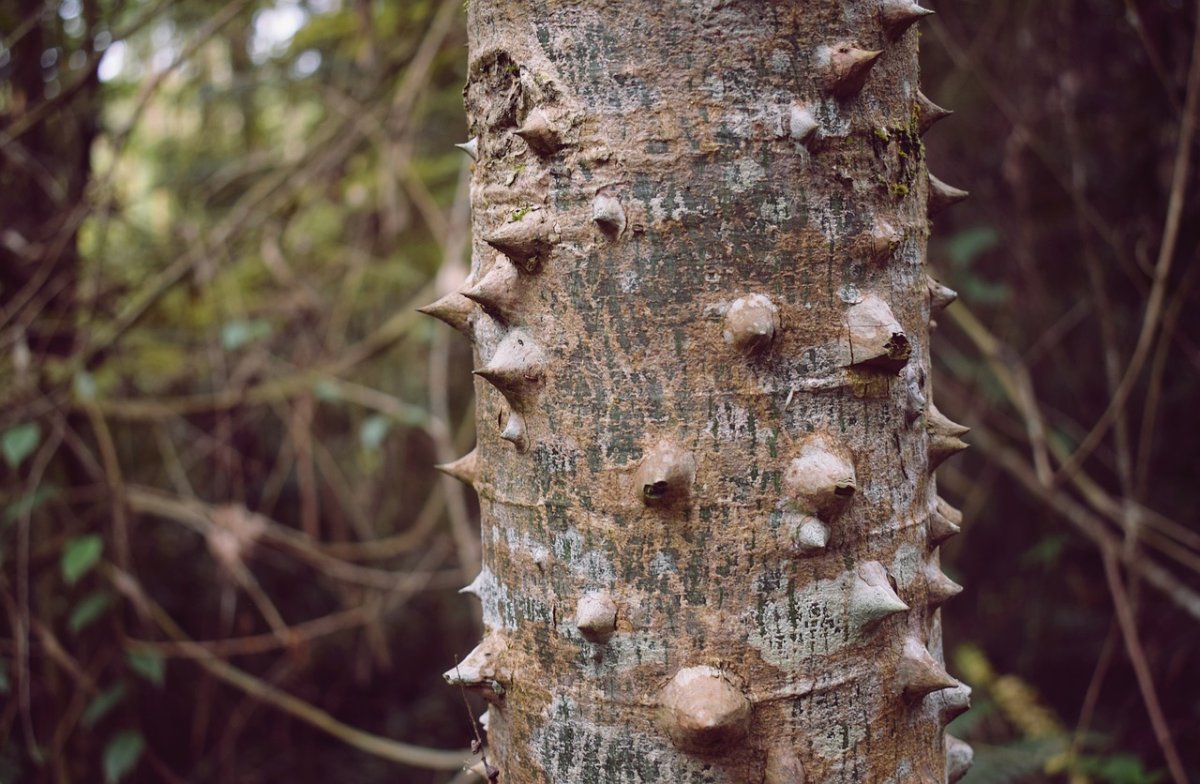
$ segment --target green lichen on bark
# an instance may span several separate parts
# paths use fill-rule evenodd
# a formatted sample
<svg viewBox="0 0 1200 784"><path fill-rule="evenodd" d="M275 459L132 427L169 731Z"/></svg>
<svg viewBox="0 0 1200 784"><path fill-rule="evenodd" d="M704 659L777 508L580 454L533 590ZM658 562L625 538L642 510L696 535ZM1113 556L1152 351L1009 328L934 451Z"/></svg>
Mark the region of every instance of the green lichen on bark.
<svg viewBox="0 0 1200 784"><path fill-rule="evenodd" d="M477 151L472 189L475 235L468 295L481 306L468 322L477 358L478 454L475 484L482 510L484 570L474 586L488 629L479 686L489 698L489 760L506 784L609 782L784 782L800 774L821 782L943 781L943 724L965 704L966 690L942 671L937 606L954 593L939 577L932 527L946 531L930 472L930 439L946 439L944 422L926 429L930 290L925 269L926 179L919 129L915 32L903 32L924 10L901 0L784 3L738 2L508 3L475 1L469 8L471 64L464 94ZM503 287L476 297L484 279Z"/></svg>

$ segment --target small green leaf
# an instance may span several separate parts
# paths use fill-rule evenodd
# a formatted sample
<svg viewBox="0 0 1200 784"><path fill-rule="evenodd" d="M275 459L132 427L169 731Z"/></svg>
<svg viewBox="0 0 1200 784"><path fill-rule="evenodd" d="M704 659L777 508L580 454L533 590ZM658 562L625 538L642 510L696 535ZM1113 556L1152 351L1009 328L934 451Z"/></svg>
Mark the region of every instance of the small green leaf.
<svg viewBox="0 0 1200 784"><path fill-rule="evenodd" d="M268 321L260 319L248 321L233 321L226 324L222 327L220 339L222 347L227 351L234 351L248 344L267 337L272 333L272 326Z"/></svg>
<svg viewBox="0 0 1200 784"><path fill-rule="evenodd" d="M73 539L67 543L62 556L61 565L62 574L68 585L74 585L96 565L103 551L103 541L99 535L91 534Z"/></svg>
<svg viewBox="0 0 1200 784"><path fill-rule="evenodd" d="M97 591L87 595L75 605L68 617L67 624L72 634L77 634L96 620L108 609L112 601L111 597L107 592Z"/></svg>
<svg viewBox="0 0 1200 784"><path fill-rule="evenodd" d="M359 433L360 441L365 450L374 451L380 447L391 427L391 422L387 417L380 415L375 415L366 419L361 425Z"/></svg>
<svg viewBox="0 0 1200 784"><path fill-rule="evenodd" d="M127 661L130 668L157 687L162 687L165 679L165 660L161 653L151 650L137 650L127 652Z"/></svg>
<svg viewBox="0 0 1200 784"><path fill-rule="evenodd" d="M84 372L80 372L75 376L73 385L75 396L82 401L91 401L95 400L97 393L97 385L95 379L90 373Z"/></svg>
<svg viewBox="0 0 1200 784"><path fill-rule="evenodd" d="M124 697L126 693L126 686L119 681L117 684L101 692L93 698L82 714L80 722L85 729L90 729L114 708Z"/></svg>
<svg viewBox="0 0 1200 784"><path fill-rule="evenodd" d="M12 427L5 431L0 438L0 444L4 457L10 468L16 469L37 447L41 438L41 432L40 425L36 422L26 422Z"/></svg>
<svg viewBox="0 0 1200 784"><path fill-rule="evenodd" d="M119 733L110 740L105 748L103 756L103 765L106 784L115 784L120 781L135 768L143 752L145 744L144 738L139 732L132 730L127 730Z"/></svg>
<svg viewBox="0 0 1200 784"><path fill-rule="evenodd" d="M59 488L53 484L48 482L42 484L32 493L24 494L5 509L2 522L6 525L11 524L27 514L31 514L40 506L47 501L59 496Z"/></svg>

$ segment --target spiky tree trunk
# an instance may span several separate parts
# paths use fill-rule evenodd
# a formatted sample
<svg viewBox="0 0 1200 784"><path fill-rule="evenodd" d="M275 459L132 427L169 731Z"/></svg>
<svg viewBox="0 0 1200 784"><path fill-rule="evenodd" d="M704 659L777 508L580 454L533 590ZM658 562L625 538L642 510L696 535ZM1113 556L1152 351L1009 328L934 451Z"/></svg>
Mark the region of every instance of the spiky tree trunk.
<svg viewBox="0 0 1200 784"><path fill-rule="evenodd" d="M927 175L920 134L943 113L918 92L916 21L927 11L902 0L474 2L469 7L470 67L465 96L472 131L474 255L468 283L425 310L470 336L477 354L478 449L445 470L473 484L482 504L484 569L469 590L482 601L486 638L446 676L488 698L488 764L505 784L606 782L939 782L960 777L970 751L943 735L946 722L966 707L969 690L944 671L937 607L960 589L939 570L937 546L957 530L957 513L937 498L930 472L962 446L960 429L927 404L929 318L954 295L928 278L924 262L929 213L965 195Z"/></svg>

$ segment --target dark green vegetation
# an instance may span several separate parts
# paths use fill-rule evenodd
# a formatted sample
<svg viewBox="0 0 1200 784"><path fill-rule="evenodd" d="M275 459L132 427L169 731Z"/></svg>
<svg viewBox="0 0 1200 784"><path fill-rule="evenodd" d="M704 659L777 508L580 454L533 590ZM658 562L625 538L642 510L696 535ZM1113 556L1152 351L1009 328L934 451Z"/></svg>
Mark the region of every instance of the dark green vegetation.
<svg viewBox="0 0 1200 784"><path fill-rule="evenodd" d="M466 230L462 102L466 58L458 3L304 2L294 37L264 51L258 30L287 28L285 17L256 16L265 3L0 0L0 650L0 781L446 781L451 777L369 755L315 727L289 694L364 732L439 749L466 747L471 738L467 709L439 675L478 638L456 589L474 577L477 556L468 499L429 468L464 453L471 444L467 345L411 310L433 300L443 254L457 260ZM964 509L964 534L948 544L947 571L968 589L945 609L951 668L975 687L975 708L951 728L977 749L971 782L1065 781L1067 770L1101 783L1171 780L1128 651L1145 663L1165 727L1192 779L1200 778L1197 595L1200 537L1194 518L1200 361L1194 128L1184 123L1197 10L1188 0L970 2L940 3L924 28L924 92L957 114L924 137L931 166L974 194L972 200L938 217L929 259L962 299L942 315L933 350L938 406L972 427L972 451L938 471L943 495ZM105 82L91 76L103 43L125 41L127 67ZM1127 597L1138 644L1129 647L1114 614L1114 596ZM907 129L886 129L873 146L916 144ZM1179 231L1168 231L1174 191ZM903 170L882 187L906 185Z"/></svg>

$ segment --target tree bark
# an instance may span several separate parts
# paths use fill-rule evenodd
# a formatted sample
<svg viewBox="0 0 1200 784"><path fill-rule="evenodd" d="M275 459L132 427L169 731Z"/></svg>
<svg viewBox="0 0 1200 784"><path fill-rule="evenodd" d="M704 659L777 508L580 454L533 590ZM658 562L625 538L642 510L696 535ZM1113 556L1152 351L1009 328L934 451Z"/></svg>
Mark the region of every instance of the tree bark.
<svg viewBox="0 0 1200 784"><path fill-rule="evenodd" d="M472 134L474 235L472 271L465 285L425 310L469 335L477 352L478 447L446 470L474 485L482 506L483 570L468 590L482 600L486 638L446 676L489 699L487 765L506 784L612 782L938 782L962 776L970 750L943 735L944 724L967 707L969 690L943 670L938 607L960 589L939 571L937 545L957 530L957 512L937 498L931 470L963 446L961 429L926 403L930 317L954 297L925 273L926 215L966 195L927 176L920 134L944 113L918 93L916 23L925 11L909 2L870 0L517 3L469 3L470 65L465 97Z"/></svg>

